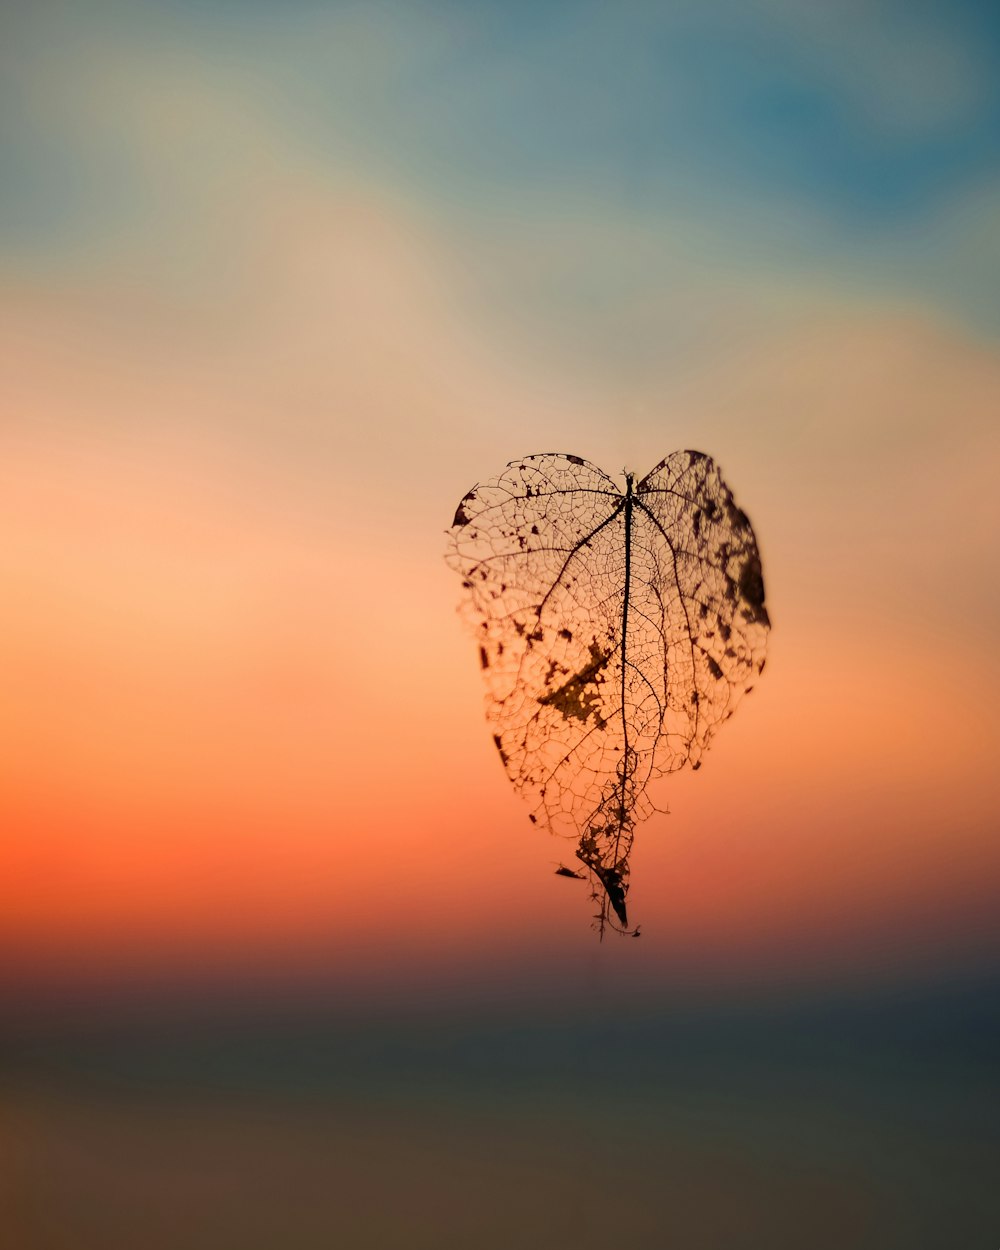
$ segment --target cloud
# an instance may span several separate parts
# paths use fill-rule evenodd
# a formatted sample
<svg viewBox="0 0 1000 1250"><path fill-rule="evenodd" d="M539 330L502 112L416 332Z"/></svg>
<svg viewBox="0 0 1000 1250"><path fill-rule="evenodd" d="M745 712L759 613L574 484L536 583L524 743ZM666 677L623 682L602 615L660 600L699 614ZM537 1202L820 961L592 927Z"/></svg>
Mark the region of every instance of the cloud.
<svg viewBox="0 0 1000 1250"><path fill-rule="evenodd" d="M765 0L753 7L755 20L786 40L804 68L844 101L860 122L876 128L886 138L913 142L954 132L971 123L998 102L991 53L955 10L930 9L878 0L853 0L833 6L809 4L807 0Z"/></svg>

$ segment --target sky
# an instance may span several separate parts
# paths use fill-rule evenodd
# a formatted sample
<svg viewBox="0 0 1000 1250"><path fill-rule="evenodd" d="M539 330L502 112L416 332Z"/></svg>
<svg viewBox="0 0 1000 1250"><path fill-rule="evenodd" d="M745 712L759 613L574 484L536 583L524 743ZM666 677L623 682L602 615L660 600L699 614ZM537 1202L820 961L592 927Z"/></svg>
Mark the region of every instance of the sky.
<svg viewBox="0 0 1000 1250"><path fill-rule="evenodd" d="M9 1007L0 1034L0 1216L24 1250L469 1245L802 1246L892 1250L980 1243L995 1233L997 996L1000 882L996 543L1000 530L1000 18L990 5L790 0L499 4L41 1L0 15L0 700L0 984ZM650 795L663 810L636 829L628 909L642 939L597 941L584 888L554 873L573 847L539 832L502 772L486 722L476 643L463 629L444 535L465 492L533 452L574 453L622 480L684 447L712 455L757 531L772 627L766 672L694 772L668 777Z"/></svg>
<svg viewBox="0 0 1000 1250"><path fill-rule="evenodd" d="M780 0L756 5L151 5L38 6L4 15L0 240L4 342L2 457L5 691L1 844L10 896L1 924L12 970L289 961L362 983L400 970L464 977L482 961L589 961L586 903L551 872L566 848L536 833L498 768L484 722L475 654L455 615L458 587L441 556L455 501L516 457L547 449L579 453L612 473L644 472L675 448L694 446L715 456L758 531L773 626L768 675L714 745L702 772L663 784L666 807L637 834L631 898L644 949L600 954L621 976L839 976L996 958L998 599L991 572L1000 517L992 477L998 450L998 25L981 5L850 5L836 14Z"/></svg>

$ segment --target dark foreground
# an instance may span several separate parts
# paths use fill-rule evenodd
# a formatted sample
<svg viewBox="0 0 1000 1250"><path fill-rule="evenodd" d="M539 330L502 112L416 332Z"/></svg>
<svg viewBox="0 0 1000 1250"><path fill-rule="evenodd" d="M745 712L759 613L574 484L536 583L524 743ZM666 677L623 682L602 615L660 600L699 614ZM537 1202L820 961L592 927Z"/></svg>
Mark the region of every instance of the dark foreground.
<svg viewBox="0 0 1000 1250"><path fill-rule="evenodd" d="M651 1005L552 1007L442 1002L421 1008L340 1009L316 993L274 1004L131 998L61 1009L21 1008L11 1015L3 1043L4 1126L0 1140L0 1216L10 1250L264 1250L477 1247L769 1250L935 1250L1000 1244L1000 995L995 978L904 991L681 1005L664 993Z"/></svg>

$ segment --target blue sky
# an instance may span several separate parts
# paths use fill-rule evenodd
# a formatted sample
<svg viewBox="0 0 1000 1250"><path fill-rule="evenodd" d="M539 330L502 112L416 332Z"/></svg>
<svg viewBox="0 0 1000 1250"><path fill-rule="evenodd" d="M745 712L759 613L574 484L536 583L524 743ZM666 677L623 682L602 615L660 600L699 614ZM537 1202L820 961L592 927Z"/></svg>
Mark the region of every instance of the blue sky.
<svg viewBox="0 0 1000 1250"><path fill-rule="evenodd" d="M547 221L581 217L611 223L600 239L551 260L551 273L524 274L526 299L558 303L596 291L614 303L616 287L670 275L655 236L693 223L700 238L685 246L707 264L805 270L817 265L936 301L992 331L996 328L997 230L1000 172L1000 20L988 4L813 4L784 0L748 5L715 0L700 4L264 4L41 5L8 17L0 141L6 175L0 195L0 241L8 255L88 246L103 234L125 233L165 191L141 157L142 135L129 127L134 82L173 72L232 95L311 160L392 183L474 255L487 285L511 280L507 251ZM576 274L567 291L560 275L568 265Z"/></svg>

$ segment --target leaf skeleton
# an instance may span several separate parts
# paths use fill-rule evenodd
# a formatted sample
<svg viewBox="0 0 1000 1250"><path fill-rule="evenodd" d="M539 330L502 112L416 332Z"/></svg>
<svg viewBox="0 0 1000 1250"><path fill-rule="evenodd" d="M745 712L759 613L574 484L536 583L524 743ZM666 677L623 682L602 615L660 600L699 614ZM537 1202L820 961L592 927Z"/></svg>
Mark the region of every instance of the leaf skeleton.
<svg viewBox="0 0 1000 1250"><path fill-rule="evenodd" d="M487 716L501 761L516 790L529 801L532 822L577 840L576 852L600 904L598 924L628 933L629 860L636 825L655 809L647 794L649 783L688 764L697 769L712 738L764 668L769 621L759 551L752 526L711 458L696 450L673 452L639 481L625 471L625 487L579 456L547 452L511 462L500 476L467 492L458 505L448 537L447 563L462 576L462 615L476 636L486 691Z"/></svg>

